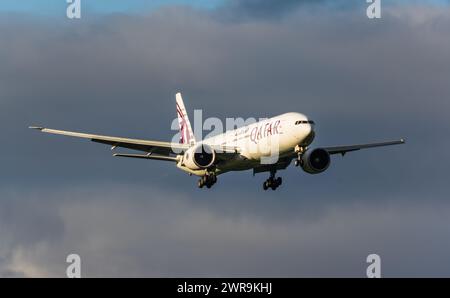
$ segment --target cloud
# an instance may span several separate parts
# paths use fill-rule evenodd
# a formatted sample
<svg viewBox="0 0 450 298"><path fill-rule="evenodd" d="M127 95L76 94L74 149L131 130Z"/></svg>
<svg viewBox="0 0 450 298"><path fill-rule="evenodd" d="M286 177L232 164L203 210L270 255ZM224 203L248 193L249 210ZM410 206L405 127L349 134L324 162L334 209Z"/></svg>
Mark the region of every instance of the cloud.
<svg viewBox="0 0 450 298"><path fill-rule="evenodd" d="M318 0L289 0L285 1L267 0L250 0L242 1L233 0L229 1L226 1L224 5L218 9L220 16L235 20L262 19L269 19L276 18L278 19L288 13L296 10L303 5L313 6L322 4L328 1Z"/></svg>
<svg viewBox="0 0 450 298"><path fill-rule="evenodd" d="M223 21L220 10L208 12L181 7L164 8L143 16L113 15L75 22L29 17L13 18L0 15L0 61L0 125L5 143L1 148L0 211L0 275L5 276L64 276L66 255L75 251L81 254L87 276L229 276L247 275L270 276L364 276L366 254L379 251L388 276L416 275L449 276L449 270L438 261L448 259L446 238L448 184L446 179L448 166L446 130L448 126L450 67L445 63L450 49L448 11L412 5L385 7L381 21L371 22L360 9L337 10L325 5L311 10L301 5L287 14L281 13L275 23L271 17L250 18L245 21ZM251 177L249 172L223 175L209 193L195 189L195 179L164 163L111 158L109 148L88 142L40 134L25 127L33 124L105 134L163 140L171 140L170 124L175 116L174 95L180 89L183 93L188 109L203 108L204 117L264 117L291 111L304 112L318 123L315 146L348 144L402 137L408 138L405 146L357 152L333 159L331 168L325 174L310 176L294 168L279 173L285 180L278 192L262 192L261 185L266 176Z"/></svg>
<svg viewBox="0 0 450 298"><path fill-rule="evenodd" d="M287 221L275 222L254 212L241 217L234 218L210 209L205 206L191 205L186 194L155 188L130 189L110 185L106 191L87 187L48 190L46 197L59 211L53 215L65 233L56 235L58 241L48 234L40 234L31 244L18 241L8 247L2 242L1 250L14 251L7 268L7 274L39 277L64 276L66 267L65 258L69 253L79 253L82 260L82 274L87 277L118 276L261 276L349 276L364 277L366 265L365 258L369 253L377 253L383 258L383 276L439 276L448 274L446 263L450 246L447 228L449 205L445 202L438 210L425 203L416 203L406 206L397 200L387 204L379 204L375 201L369 204L356 203L330 207L320 216L314 220L305 220L300 217ZM2 196L8 200L24 200L21 193L11 197ZM34 210L41 212L47 208L43 205ZM10 220L1 219L2 226Z"/></svg>

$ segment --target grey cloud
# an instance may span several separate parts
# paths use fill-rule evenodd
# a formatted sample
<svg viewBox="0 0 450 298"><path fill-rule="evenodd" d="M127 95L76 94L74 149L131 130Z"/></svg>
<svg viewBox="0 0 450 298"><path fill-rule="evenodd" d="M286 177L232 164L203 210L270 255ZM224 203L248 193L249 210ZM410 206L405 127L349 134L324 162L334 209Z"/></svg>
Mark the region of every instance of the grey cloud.
<svg viewBox="0 0 450 298"><path fill-rule="evenodd" d="M286 1L266 0L249 0L245 1L228 1L222 9L225 10L229 10L229 15L233 16L234 18L239 17L255 17L266 18L270 16L279 16L303 4L311 4L317 1L305 0L290 0Z"/></svg>
<svg viewBox="0 0 450 298"><path fill-rule="evenodd" d="M316 9L325 6L329 6L335 8L339 8L356 6L361 3L354 1L343 1L337 0L333 1L325 0L286 0L282 1L272 0L245 0L241 1L237 0L231 0L229 1L225 1L224 5L217 9L216 14L220 20L244 21L259 20L279 20L288 15L300 9Z"/></svg>
<svg viewBox="0 0 450 298"><path fill-rule="evenodd" d="M419 168L429 167L435 155L426 151L433 150L441 155L447 141L434 137L449 123L446 116L448 85L445 78L449 70L445 58L449 45L444 33L449 24L445 18L433 17L436 22L417 26L410 19L386 15L386 20L375 25L353 13L333 15L329 10L326 17L319 18L301 12L286 19L285 23L223 24L202 13L174 9L159 12L147 17L120 17L55 29L52 24L43 24L28 31L13 25L7 26L2 31L9 41L3 49L6 64L2 69L3 95L2 126L13 144L5 148L4 161L10 169L7 179L28 177L30 183L40 182L48 175L39 175L40 171L63 171L65 176L76 178L99 159L105 162L87 174L86 178L116 179L113 163L128 173L139 171L132 179L146 180L150 169L166 169L165 165L112 160L105 147L67 139L40 135L25 128L32 124L135 137L163 139L171 138L170 124L174 115L173 94L178 90L183 90L189 109L203 107L205 116L269 116L289 110L303 111L318 122L318 145L369 141L386 138L408 137L408 147L379 151L376 156L369 153L352 155L349 159L370 159L363 161L371 168L377 167L380 159L394 158L418 183L422 182ZM436 183L443 182L441 172L446 168L444 162L431 172ZM34 165L25 173L19 164ZM422 154L415 164L405 161ZM435 144L434 148L423 148L423 142ZM58 168L45 167L53 159ZM343 137L341 131L352 131ZM72 172L64 171L68 164Z"/></svg>
<svg viewBox="0 0 450 298"><path fill-rule="evenodd" d="M7 268L10 275L39 276L63 276L66 268L65 258L68 253L78 252L82 259L82 272L85 277L112 276L282 276L364 276L366 267L365 258L369 253L377 253L382 257L384 276L439 276L447 274L449 257L446 253L450 247L447 215L449 207L446 202L438 210L424 203L414 203L406 207L398 201L388 204L379 204L375 202L368 204L355 203L327 208L324 215L312 221L299 218L289 221L275 223L265 217L249 216L238 218L231 218L218 212L190 204L186 194L154 188L129 189L111 185L106 192L93 187L48 190L47 197L58 209L57 215L64 223L64 236L56 243L52 243L51 238L44 235L33 245L23 245L20 241L8 248L18 252ZM16 200L21 198L21 193L6 199Z"/></svg>
<svg viewBox="0 0 450 298"><path fill-rule="evenodd" d="M62 276L65 256L74 249L86 258L87 273L92 276L164 276L264 274L282 276L362 276L365 254L377 249L386 259L386 275L448 275L449 271L438 259L448 260L446 236L449 157L446 152L449 141L444 137L448 126L450 66L447 62L450 52L448 11L414 6L386 7L381 21L370 22L360 10L335 10L318 6L314 12L300 7L287 14L281 14L278 23L264 18L242 22L224 22L215 14L177 7L159 10L146 16L125 16L87 17L76 23L28 18L0 17L0 62L0 122L3 143L0 149L0 219L1 223L0 274L6 276L16 274ZM329 171L317 176L306 175L293 167L282 173L284 185L276 192L262 192L263 174L253 178L249 172L220 176L218 184L209 192L197 190L193 178L162 162L148 162L111 158L109 149L97 144L42 134L26 129L31 124L116 135L167 140L171 138L170 124L175 114L173 94L179 90L183 92L188 109L203 108L204 116L239 117L271 116L291 110L304 112L317 122L317 146L381 140L387 138L407 137L407 144L401 147L359 152L335 158ZM240 250L248 261L238 263Z"/></svg>

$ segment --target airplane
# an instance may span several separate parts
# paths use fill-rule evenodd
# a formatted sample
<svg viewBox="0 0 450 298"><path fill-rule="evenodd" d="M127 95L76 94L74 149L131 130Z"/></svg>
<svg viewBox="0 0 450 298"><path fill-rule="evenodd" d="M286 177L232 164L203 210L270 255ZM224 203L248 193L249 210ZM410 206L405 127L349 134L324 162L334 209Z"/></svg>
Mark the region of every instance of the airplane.
<svg viewBox="0 0 450 298"><path fill-rule="evenodd" d="M192 175L199 176L198 188L209 188L217 182L217 176L227 172L236 171L253 170L253 174L265 172L270 173L268 179L263 182L263 190L271 189L276 190L282 183L282 177L275 177L277 171L286 169L294 161L295 166L300 167L307 173L312 174L321 173L328 169L331 161L330 155L340 154L343 156L348 152L369 148L401 144L405 143L405 139L365 144L314 148L310 147L315 137L315 123L303 114L295 112L290 112L227 131L221 134L196 141L184 104L181 93L176 93L176 105L180 136L179 143L125 138L58 130L36 126L28 127L47 133L89 139L94 142L109 145L112 151L118 147L139 151L144 154L114 153L112 156L157 160L174 162L178 168ZM271 162L266 162L270 157L274 157Z"/></svg>

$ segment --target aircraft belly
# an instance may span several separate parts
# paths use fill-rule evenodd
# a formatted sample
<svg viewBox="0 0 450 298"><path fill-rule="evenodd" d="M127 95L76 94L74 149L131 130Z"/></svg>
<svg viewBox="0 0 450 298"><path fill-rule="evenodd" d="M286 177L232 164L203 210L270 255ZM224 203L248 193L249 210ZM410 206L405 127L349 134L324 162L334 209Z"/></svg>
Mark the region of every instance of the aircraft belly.
<svg viewBox="0 0 450 298"><path fill-rule="evenodd" d="M259 164L259 162L260 161L247 159L243 157L223 162L217 165L217 169L221 172L234 171L241 171L248 170L253 168Z"/></svg>

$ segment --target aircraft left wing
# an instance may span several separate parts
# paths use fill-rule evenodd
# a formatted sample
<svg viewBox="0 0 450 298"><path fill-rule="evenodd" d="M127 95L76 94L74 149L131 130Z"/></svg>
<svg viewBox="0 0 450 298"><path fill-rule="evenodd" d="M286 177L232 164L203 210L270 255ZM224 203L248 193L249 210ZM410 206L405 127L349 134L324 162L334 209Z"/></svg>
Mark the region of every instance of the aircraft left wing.
<svg viewBox="0 0 450 298"><path fill-rule="evenodd" d="M91 134L68 131L58 130L41 127L31 126L30 128L38 130L47 133L89 139L94 142L100 143L112 146L112 149L119 147L141 151L149 153L147 158L151 158L150 156L154 153L161 156L169 157L174 156L183 152L189 148L189 145L185 144L138 139L134 139L108 136Z"/></svg>
<svg viewBox="0 0 450 298"><path fill-rule="evenodd" d="M395 145L402 144L406 143L405 142L404 138L399 140L392 141L377 143L373 143L354 145L341 146L327 147L322 147L330 154L340 154L344 155L348 152L355 151L362 149L377 147Z"/></svg>

